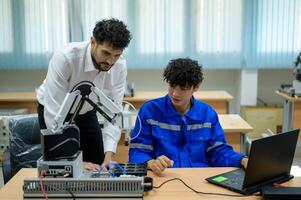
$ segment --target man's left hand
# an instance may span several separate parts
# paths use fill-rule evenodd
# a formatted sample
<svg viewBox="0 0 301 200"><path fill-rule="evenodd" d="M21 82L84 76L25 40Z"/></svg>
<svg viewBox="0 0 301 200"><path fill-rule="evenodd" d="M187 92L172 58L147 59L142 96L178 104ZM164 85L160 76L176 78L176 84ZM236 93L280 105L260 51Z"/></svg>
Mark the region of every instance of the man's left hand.
<svg viewBox="0 0 301 200"><path fill-rule="evenodd" d="M104 167L106 167L110 165L110 163L114 162L113 163L116 161L113 161L114 153L110 151L106 152L105 155L104 160L101 166Z"/></svg>
<svg viewBox="0 0 301 200"><path fill-rule="evenodd" d="M245 157L241 159L241 165L245 170L247 168L248 160L248 159L249 158Z"/></svg>

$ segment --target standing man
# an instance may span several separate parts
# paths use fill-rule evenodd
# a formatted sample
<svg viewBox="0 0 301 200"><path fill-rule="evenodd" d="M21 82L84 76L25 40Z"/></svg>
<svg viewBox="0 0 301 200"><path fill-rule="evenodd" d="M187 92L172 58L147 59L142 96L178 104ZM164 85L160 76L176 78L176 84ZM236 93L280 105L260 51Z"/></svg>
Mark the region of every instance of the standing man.
<svg viewBox="0 0 301 200"><path fill-rule="evenodd" d="M70 43L66 47L59 51L55 52L49 63L47 77L37 91L38 107L38 116L41 129L52 128L53 120L61 105L67 93L78 83L82 81L88 81L93 82L95 86L99 88L111 99L118 105L121 106L123 98L126 81L127 69L126 62L121 56L125 48L129 45L131 38L131 34L124 23L116 19L110 19L97 22L90 41ZM97 119L96 112L91 106L85 103L75 122L80 130L80 147L83 153L84 168L93 170L99 168L101 164L108 163L113 159L112 157L116 151L118 141L119 141L121 132L119 128L109 123L104 125L102 134L101 129Z"/></svg>
<svg viewBox="0 0 301 200"><path fill-rule="evenodd" d="M202 66L196 61L186 58L178 58L170 61L163 73L164 79L168 84L168 95L147 102L140 108L133 134L133 140L131 141L129 155L129 162L147 163L148 168L152 170L155 174L160 174L168 167L188 167L233 166L237 167L241 166L246 167L247 163L247 158L242 154L234 151L232 147L226 143L225 137L216 112L211 106L194 98L192 94L198 90L203 79Z"/></svg>

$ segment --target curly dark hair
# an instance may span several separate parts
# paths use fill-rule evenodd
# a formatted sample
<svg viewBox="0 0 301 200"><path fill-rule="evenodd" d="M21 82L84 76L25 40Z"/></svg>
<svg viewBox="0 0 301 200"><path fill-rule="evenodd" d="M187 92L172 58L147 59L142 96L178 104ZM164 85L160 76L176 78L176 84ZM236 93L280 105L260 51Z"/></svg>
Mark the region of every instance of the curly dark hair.
<svg viewBox="0 0 301 200"><path fill-rule="evenodd" d="M190 87L195 87L199 85L203 80L203 78L202 65L199 65L198 62L189 58L177 58L179 59L174 59L169 62L165 69L163 73L163 77L165 81L169 83L171 86Z"/></svg>
<svg viewBox="0 0 301 200"><path fill-rule="evenodd" d="M98 45L104 42L107 42L112 45L113 48L118 49L123 49L127 47L130 42L132 38L130 31L128 30L126 25L121 21L117 19L113 18L109 19L98 21L96 24L93 31L93 36L96 40Z"/></svg>

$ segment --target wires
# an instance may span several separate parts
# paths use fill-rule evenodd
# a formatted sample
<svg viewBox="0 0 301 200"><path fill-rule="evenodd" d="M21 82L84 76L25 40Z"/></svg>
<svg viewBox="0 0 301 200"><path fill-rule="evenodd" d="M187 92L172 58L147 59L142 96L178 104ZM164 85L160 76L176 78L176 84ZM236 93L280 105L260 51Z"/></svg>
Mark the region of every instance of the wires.
<svg viewBox="0 0 301 200"><path fill-rule="evenodd" d="M48 200L48 197L44 189L43 180L42 181L44 172L45 171L41 170L39 178L41 190L43 195L46 200Z"/></svg>
<svg viewBox="0 0 301 200"><path fill-rule="evenodd" d="M76 198L74 194L73 195L73 191L72 193L69 187L66 191L69 192L73 200L76 200Z"/></svg>
<svg viewBox="0 0 301 200"><path fill-rule="evenodd" d="M130 141L135 139L140 135L142 127L140 116L139 116L137 112L137 117L139 124L139 130L137 134L135 135L137 136L131 137L132 136L129 137ZM134 105L129 102L125 101L122 102L126 104L128 104L136 113L137 110Z"/></svg>
<svg viewBox="0 0 301 200"><path fill-rule="evenodd" d="M118 168L124 176L125 174L126 176L126 171L125 170L119 163L115 163L114 166Z"/></svg>
<svg viewBox="0 0 301 200"><path fill-rule="evenodd" d="M45 170L41 170L39 177L39 179L41 190L45 200L48 200L48 196L46 192L45 191L43 181L43 176L45 172L43 171ZM73 200L77 200L76 199L75 195L71 192L70 188L68 188L67 187L66 192L69 192ZM52 189L57 190L56 188L52 188L51 186Z"/></svg>
<svg viewBox="0 0 301 200"><path fill-rule="evenodd" d="M198 194L211 195L229 196L232 197L241 197L256 196L254 195L233 195L229 194L215 193L210 193L198 191L194 189L184 182L182 179L178 178L174 178L167 180L162 183L158 186L153 186L153 188L158 189L160 188L167 183L173 181L177 180L179 181L188 188L194 192Z"/></svg>

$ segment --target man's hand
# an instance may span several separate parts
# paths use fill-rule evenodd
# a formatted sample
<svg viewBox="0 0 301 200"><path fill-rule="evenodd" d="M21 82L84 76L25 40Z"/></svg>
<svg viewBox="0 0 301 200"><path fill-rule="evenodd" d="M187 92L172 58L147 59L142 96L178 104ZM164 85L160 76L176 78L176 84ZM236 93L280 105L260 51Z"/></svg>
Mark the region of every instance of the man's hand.
<svg viewBox="0 0 301 200"><path fill-rule="evenodd" d="M245 170L247 168L248 160L248 159L249 158L245 157L241 159L241 165Z"/></svg>
<svg viewBox="0 0 301 200"><path fill-rule="evenodd" d="M105 155L104 160L101 166L106 167L110 165L110 163L114 162L113 161L114 153L110 151L106 152Z"/></svg>
<svg viewBox="0 0 301 200"><path fill-rule="evenodd" d="M147 167L153 171L156 175L160 175L167 167L169 167L173 166L173 160L171 160L167 157L163 155L161 156L154 160L154 159L148 161L147 163Z"/></svg>
<svg viewBox="0 0 301 200"><path fill-rule="evenodd" d="M101 168L109 166L113 161L112 162L114 154L114 153L109 151L105 153L105 157L103 162L101 166L100 165L89 162L83 162L83 167L85 170L89 170L96 171L101 169Z"/></svg>
<svg viewBox="0 0 301 200"><path fill-rule="evenodd" d="M83 162L83 168L86 170L96 171L100 169L100 165L89 162Z"/></svg>

